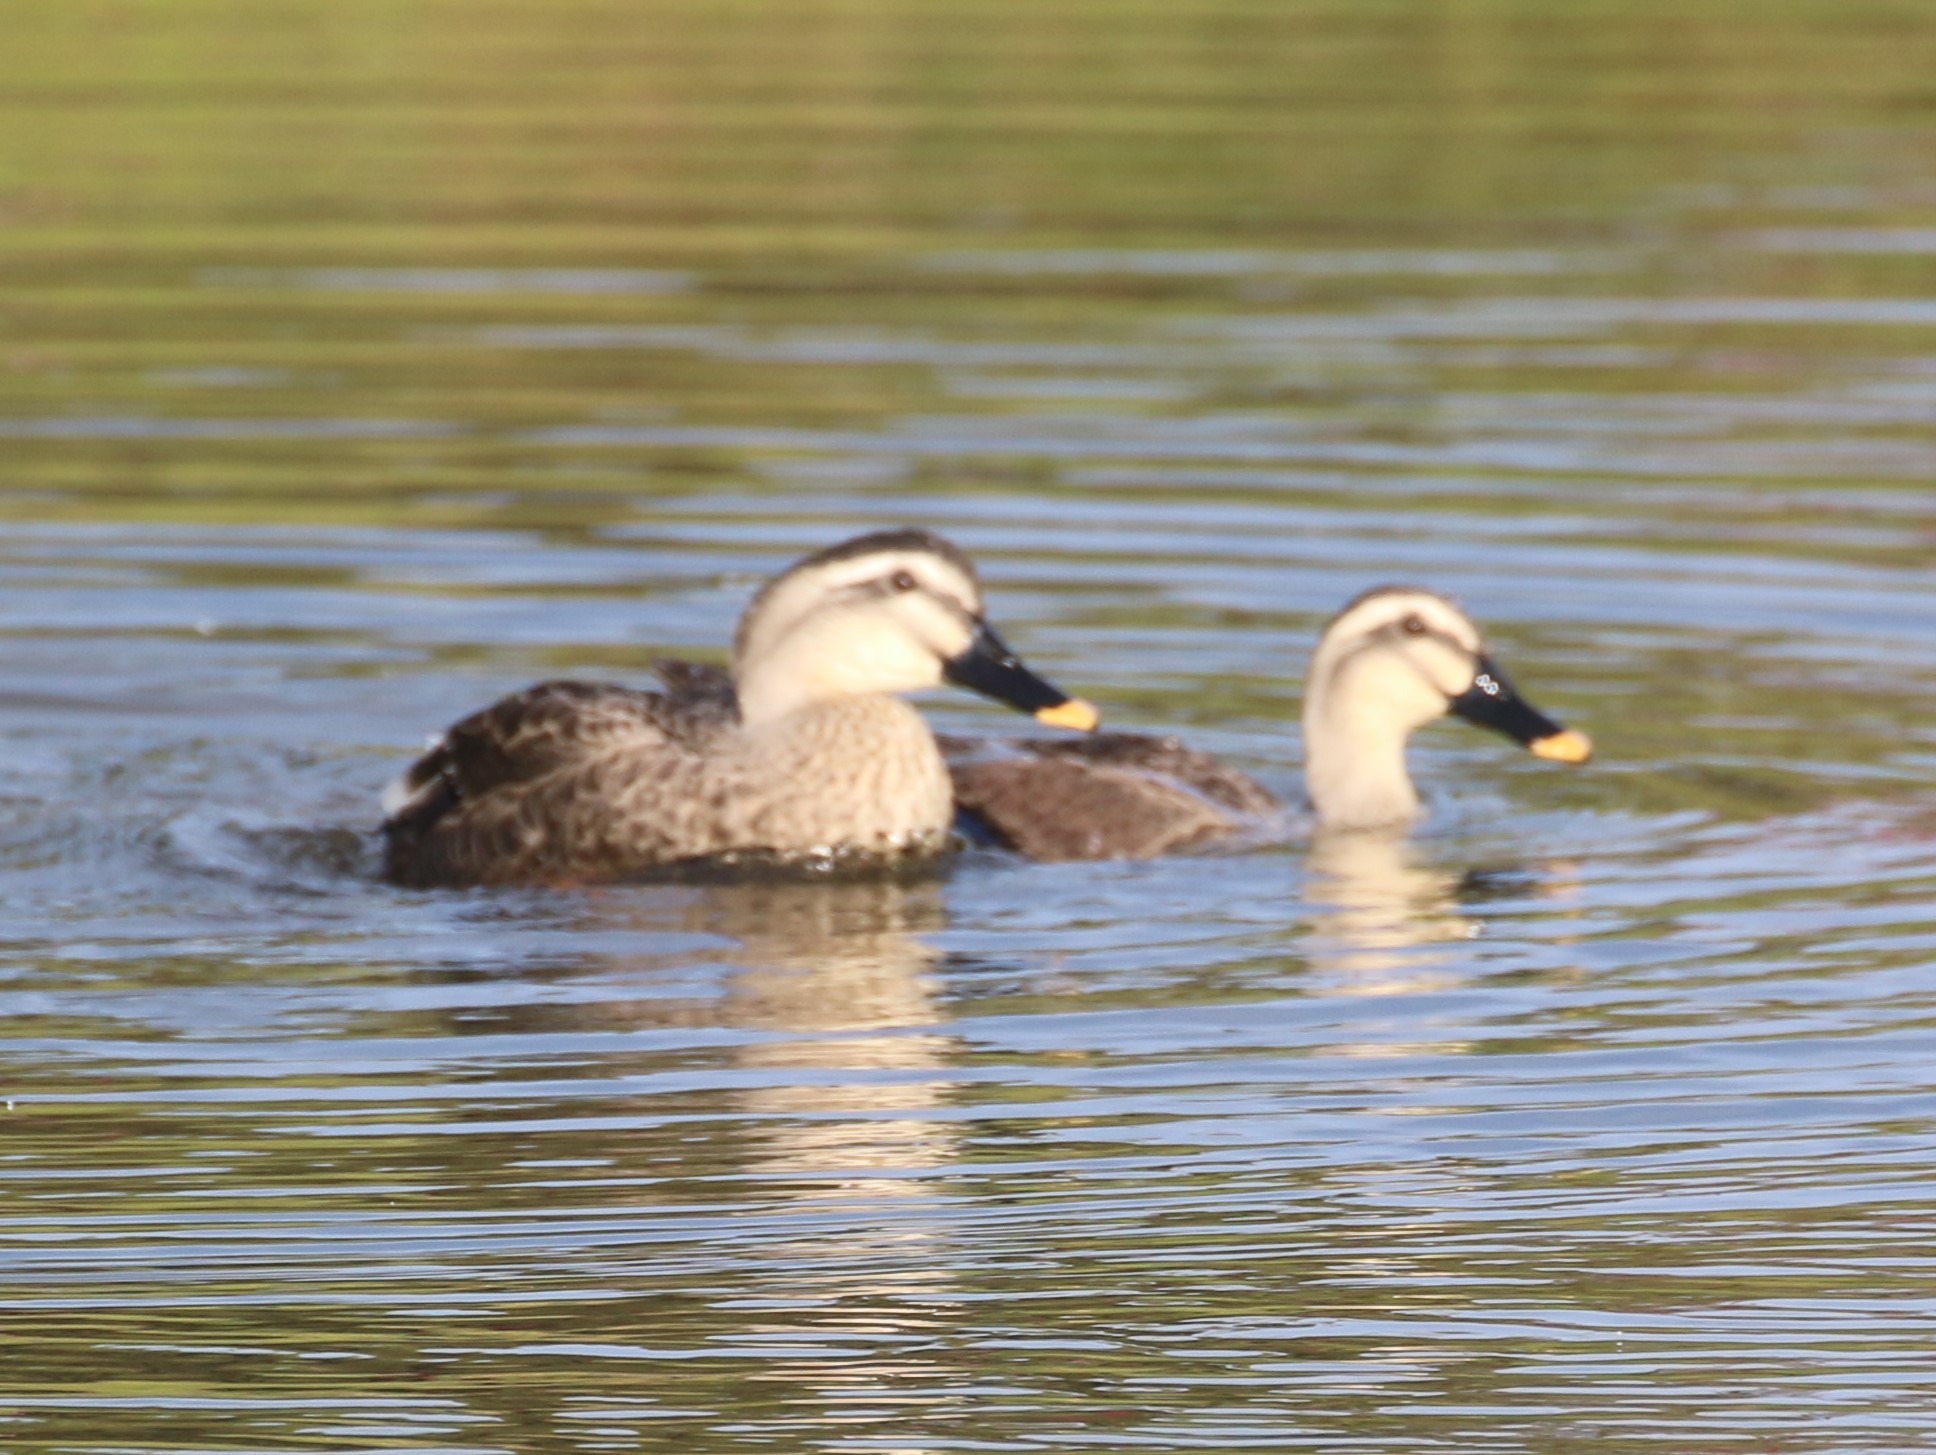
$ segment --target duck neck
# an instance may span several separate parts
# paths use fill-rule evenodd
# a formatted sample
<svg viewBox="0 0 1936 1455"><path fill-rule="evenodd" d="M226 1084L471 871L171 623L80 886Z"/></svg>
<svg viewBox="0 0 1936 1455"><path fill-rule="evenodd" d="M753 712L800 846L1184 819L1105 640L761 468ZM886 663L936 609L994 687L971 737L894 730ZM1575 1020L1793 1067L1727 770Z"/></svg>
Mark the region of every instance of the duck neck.
<svg viewBox="0 0 1936 1455"><path fill-rule="evenodd" d="M780 721L812 703L815 699L798 681L771 673L752 673L737 679L735 687L741 721L749 728L766 726Z"/></svg>
<svg viewBox="0 0 1936 1455"><path fill-rule="evenodd" d="M890 769L911 769L923 778L946 774L934 736L917 709L900 698L885 695L797 699L789 709L747 712L743 703L737 751L747 753L797 779L800 792L819 791L826 764L838 764L849 778L869 781Z"/></svg>
<svg viewBox="0 0 1936 1455"><path fill-rule="evenodd" d="M856 743L877 747L889 742L899 745L917 744L925 748L933 744L933 734L915 707L897 697L881 695L799 699L786 709L764 713L742 711L742 734L767 742L769 751L778 751L780 743L794 745L791 749L809 753Z"/></svg>
<svg viewBox="0 0 1936 1455"><path fill-rule="evenodd" d="M741 721L750 728L772 725L812 710L833 707L856 697L836 680L829 680L825 665L809 656L807 662L777 660L769 656L751 663L736 663L734 674Z"/></svg>
<svg viewBox="0 0 1936 1455"><path fill-rule="evenodd" d="M1420 804L1406 768L1405 749L1408 728L1367 707L1356 708L1348 701L1317 699L1307 702L1303 718L1306 789L1319 820L1328 827L1361 828L1404 823L1419 816Z"/></svg>

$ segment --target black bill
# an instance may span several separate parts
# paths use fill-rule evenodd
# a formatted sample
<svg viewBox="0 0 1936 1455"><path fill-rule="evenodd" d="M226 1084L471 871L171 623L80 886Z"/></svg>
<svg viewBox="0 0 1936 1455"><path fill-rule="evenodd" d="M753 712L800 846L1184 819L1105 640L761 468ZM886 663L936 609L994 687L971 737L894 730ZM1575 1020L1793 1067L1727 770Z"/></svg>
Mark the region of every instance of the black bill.
<svg viewBox="0 0 1936 1455"><path fill-rule="evenodd" d="M1032 715L1044 723L1087 731L1095 727L1100 718L1092 704L1067 695L1028 669L985 622L976 622L976 634L967 649L944 664L945 679Z"/></svg>
<svg viewBox="0 0 1936 1455"><path fill-rule="evenodd" d="M1511 683L1488 657L1480 656L1473 686L1451 700L1448 711L1464 720L1502 733L1543 758L1572 763L1583 763L1591 756L1592 744L1585 734L1566 728L1532 706L1516 692Z"/></svg>

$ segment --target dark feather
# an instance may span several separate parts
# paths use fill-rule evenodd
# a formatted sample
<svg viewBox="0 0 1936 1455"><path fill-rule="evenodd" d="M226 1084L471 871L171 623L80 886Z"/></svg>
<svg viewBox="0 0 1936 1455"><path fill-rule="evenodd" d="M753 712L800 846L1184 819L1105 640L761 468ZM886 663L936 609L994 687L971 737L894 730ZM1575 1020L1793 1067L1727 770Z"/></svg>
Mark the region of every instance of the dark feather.
<svg viewBox="0 0 1936 1455"><path fill-rule="evenodd" d="M958 812L976 830L1034 859L1059 860L1151 857L1242 832L1245 818L1270 814L1280 807L1277 799L1251 778L1169 738L1113 733L1084 738L1028 740L1008 746L1008 753L992 757L972 741L948 737L941 741L952 772Z"/></svg>
<svg viewBox="0 0 1936 1455"><path fill-rule="evenodd" d="M572 822L571 804L601 791L612 761L643 746L657 748L657 757L673 761L698 751L723 720L717 705L604 684L552 680L518 692L458 722L405 774L409 799L384 823L387 874L401 883L428 883L530 877L533 858L545 852L533 827Z"/></svg>
<svg viewBox="0 0 1936 1455"><path fill-rule="evenodd" d="M659 657L653 661L654 671L667 690L667 695L693 711L712 711L729 721L738 721L738 707L735 685L731 671L723 666L670 657Z"/></svg>

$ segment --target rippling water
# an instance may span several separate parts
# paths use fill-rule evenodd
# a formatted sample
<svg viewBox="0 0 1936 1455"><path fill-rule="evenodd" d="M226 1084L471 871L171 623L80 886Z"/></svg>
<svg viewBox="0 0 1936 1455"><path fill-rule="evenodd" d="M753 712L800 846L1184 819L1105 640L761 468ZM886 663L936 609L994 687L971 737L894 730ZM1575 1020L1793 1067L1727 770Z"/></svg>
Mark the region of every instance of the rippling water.
<svg viewBox="0 0 1936 1455"><path fill-rule="evenodd" d="M25 1451L1898 1450L1936 1446L1936 660L1928 581L1936 524L1936 145L1921 17L1890 4L1293 4L707 3L148 7L110 1L13 17L0 84L0 1442ZM1025 866L985 851L916 883L663 885L560 892L401 893L373 880L375 793L431 729L542 673L642 677L659 652L717 653L753 584L797 554L861 527L908 520L947 529L983 562L996 617L1029 658L1125 726L1174 730L1293 790L1299 672L1317 626L1352 591L1397 577L1461 595L1535 699L1596 735L1602 760L1567 772L1452 724L1414 744L1435 812L1410 845L1355 840L1141 864ZM937 723L1009 731L1018 721L956 695L932 700Z"/></svg>

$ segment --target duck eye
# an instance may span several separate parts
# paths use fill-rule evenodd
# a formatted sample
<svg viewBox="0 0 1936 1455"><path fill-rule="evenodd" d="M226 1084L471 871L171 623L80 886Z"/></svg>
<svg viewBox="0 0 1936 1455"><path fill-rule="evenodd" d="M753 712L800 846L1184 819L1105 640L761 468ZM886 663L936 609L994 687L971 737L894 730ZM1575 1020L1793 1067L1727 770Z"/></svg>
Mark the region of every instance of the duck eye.
<svg viewBox="0 0 1936 1455"><path fill-rule="evenodd" d="M915 590L919 586L914 574L906 570L898 570L889 579L889 584L895 592L907 592Z"/></svg>
<svg viewBox="0 0 1936 1455"><path fill-rule="evenodd" d="M1423 620L1418 615L1410 615L1403 621L1402 628L1406 633L1414 635L1421 635L1425 633L1427 628Z"/></svg>

